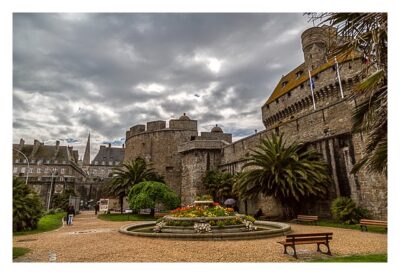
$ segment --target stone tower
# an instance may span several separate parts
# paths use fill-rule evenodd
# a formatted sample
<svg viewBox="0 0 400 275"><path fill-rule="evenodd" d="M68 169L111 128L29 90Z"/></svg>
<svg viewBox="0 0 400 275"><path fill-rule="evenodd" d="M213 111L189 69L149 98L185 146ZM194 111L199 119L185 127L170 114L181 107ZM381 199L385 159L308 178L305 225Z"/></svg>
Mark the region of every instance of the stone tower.
<svg viewBox="0 0 400 275"><path fill-rule="evenodd" d="M83 166L87 166L90 165L90 131L89 133L86 146L83 160Z"/></svg>
<svg viewBox="0 0 400 275"><path fill-rule="evenodd" d="M303 32L301 36L302 43L302 47L304 55L305 64L307 69L312 70L318 67L324 63L326 63L327 57L330 51L336 43L336 39L337 33L335 29L327 26L323 26L321 27L316 27L310 28Z"/></svg>

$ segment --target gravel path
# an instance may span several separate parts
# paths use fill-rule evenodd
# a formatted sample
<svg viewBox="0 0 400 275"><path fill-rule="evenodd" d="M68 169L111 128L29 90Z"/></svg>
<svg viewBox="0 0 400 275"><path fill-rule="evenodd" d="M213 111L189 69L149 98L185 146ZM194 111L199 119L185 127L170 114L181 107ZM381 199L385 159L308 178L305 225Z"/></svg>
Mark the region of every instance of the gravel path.
<svg viewBox="0 0 400 275"><path fill-rule="evenodd" d="M302 245L297 248L299 260L295 260L292 256L284 255L282 245L275 243L284 237L275 237L266 239L235 241L188 241L161 239L153 239L130 236L119 233L118 229L122 226L134 222L115 222L103 221L96 218L93 212L84 212L76 217L72 226L66 226L55 231L25 236L18 236L13 238L14 246L32 248L31 252L15 260L19 262L49 262L49 252L56 253L56 262L279 262L302 261L312 258L321 257L329 257L315 251L317 245ZM319 232L333 232L333 240L331 244L331 249L334 256L341 255L377 253L387 253L387 235L357 231L355 230L303 225L292 225L292 233Z"/></svg>

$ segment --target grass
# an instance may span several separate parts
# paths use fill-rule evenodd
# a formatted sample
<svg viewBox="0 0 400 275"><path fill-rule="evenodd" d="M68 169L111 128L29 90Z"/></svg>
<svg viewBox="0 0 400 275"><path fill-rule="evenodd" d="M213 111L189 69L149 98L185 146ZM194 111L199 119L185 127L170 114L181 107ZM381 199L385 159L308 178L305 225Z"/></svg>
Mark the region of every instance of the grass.
<svg viewBox="0 0 400 275"><path fill-rule="evenodd" d="M111 214L99 214L98 217L99 219L107 221L151 221L155 220L154 218L148 215L130 214L121 214L113 213Z"/></svg>
<svg viewBox="0 0 400 275"><path fill-rule="evenodd" d="M317 223L318 226L334 227L341 228L351 229L360 231L360 226L356 224L351 224L353 225L340 223L332 220L319 220ZM368 232L379 233L383 234L387 234L387 230L385 228L381 227L368 226Z"/></svg>
<svg viewBox="0 0 400 275"><path fill-rule="evenodd" d="M310 262L387 262L387 254L369 254L367 255L355 255L339 257L334 257L326 259L315 259Z"/></svg>
<svg viewBox="0 0 400 275"><path fill-rule="evenodd" d="M21 247L13 247L13 259L17 258L18 257L22 256L31 251L30 249Z"/></svg>
<svg viewBox="0 0 400 275"><path fill-rule="evenodd" d="M62 226L62 218L67 214L64 212L61 213L45 215L39 220L37 229L33 230L22 231L13 233L14 236L27 235L40 233L48 231L54 230Z"/></svg>

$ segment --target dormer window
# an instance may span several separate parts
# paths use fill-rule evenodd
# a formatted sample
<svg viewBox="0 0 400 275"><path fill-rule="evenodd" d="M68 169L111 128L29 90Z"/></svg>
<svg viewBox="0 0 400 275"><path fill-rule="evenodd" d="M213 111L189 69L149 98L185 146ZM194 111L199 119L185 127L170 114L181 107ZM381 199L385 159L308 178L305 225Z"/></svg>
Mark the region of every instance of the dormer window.
<svg viewBox="0 0 400 275"><path fill-rule="evenodd" d="M303 71L298 71L296 74L296 78L299 78L303 73Z"/></svg>
<svg viewBox="0 0 400 275"><path fill-rule="evenodd" d="M285 82L282 82L281 86L282 84L282 88L286 86L288 83L288 81L283 81Z"/></svg>

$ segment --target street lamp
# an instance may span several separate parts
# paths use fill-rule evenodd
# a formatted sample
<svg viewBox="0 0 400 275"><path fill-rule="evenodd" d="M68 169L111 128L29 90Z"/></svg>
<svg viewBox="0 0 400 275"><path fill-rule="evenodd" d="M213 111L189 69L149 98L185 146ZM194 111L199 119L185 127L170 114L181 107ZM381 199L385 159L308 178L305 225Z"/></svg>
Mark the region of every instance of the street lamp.
<svg viewBox="0 0 400 275"><path fill-rule="evenodd" d="M29 160L26 155L19 150L14 148L12 149L23 155L27 161L28 169L26 175L26 184L28 184L28 180L30 168L29 165Z"/></svg>
<svg viewBox="0 0 400 275"><path fill-rule="evenodd" d="M51 173L52 178L51 179L51 183L49 193L48 199L47 210L48 211L50 207L52 193L54 178L54 176L58 174L56 170L55 172L54 169Z"/></svg>

